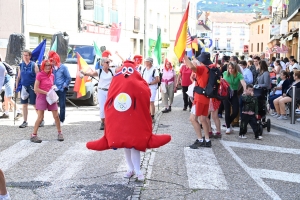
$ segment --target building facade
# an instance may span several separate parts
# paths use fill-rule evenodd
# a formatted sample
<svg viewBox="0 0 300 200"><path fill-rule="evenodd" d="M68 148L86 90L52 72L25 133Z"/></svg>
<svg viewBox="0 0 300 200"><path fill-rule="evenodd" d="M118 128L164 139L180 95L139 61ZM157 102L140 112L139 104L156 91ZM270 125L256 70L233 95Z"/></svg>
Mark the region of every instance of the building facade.
<svg viewBox="0 0 300 200"><path fill-rule="evenodd" d="M270 18L266 17L265 17L258 19L249 23L250 27L249 43L249 54L252 55L259 55L259 56L267 50L268 44L270 40Z"/></svg>
<svg viewBox="0 0 300 200"><path fill-rule="evenodd" d="M250 14L226 13L210 13L208 17L209 22L209 26L212 31L212 39L213 43L212 48L213 51L218 51L227 55L231 55L240 56L248 53L244 51L244 47L249 45L249 26L247 23L256 15Z"/></svg>
<svg viewBox="0 0 300 200"><path fill-rule="evenodd" d="M8 1L4 0L0 0L0 52L4 58L9 36L14 32L24 34L26 39L26 48L33 49L44 39L47 39L46 52L50 47L51 39L53 34L60 31L65 32L69 35L69 39L71 43L83 43L92 45L94 41L100 46L104 46L113 53L117 50L124 58L128 58L136 54L144 54L145 37L144 30L144 14L145 10L144 1L134 0L95 0L90 4L89 0L66 0L62 1L56 0L32 0L28 1L22 0L14 0ZM114 26L120 29L120 38L118 42L113 42L111 38L111 28Z"/></svg>

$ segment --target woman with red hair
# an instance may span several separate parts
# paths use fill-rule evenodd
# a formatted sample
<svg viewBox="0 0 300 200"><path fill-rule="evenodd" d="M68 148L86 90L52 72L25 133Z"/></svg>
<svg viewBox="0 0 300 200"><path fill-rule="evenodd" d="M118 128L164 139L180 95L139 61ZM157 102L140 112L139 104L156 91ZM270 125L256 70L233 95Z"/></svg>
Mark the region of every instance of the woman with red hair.
<svg viewBox="0 0 300 200"><path fill-rule="evenodd" d="M34 90L37 95L36 98L36 108L38 115L38 117L35 123L33 132L31 135L30 141L36 143L40 143L43 141L37 136L37 132L40 124L44 117L44 112L46 109L52 112L58 132L58 141L62 141L64 140L63 136L61 132L60 121L58 113L58 107L56 102L50 105L47 101L46 98L49 94L49 92L54 84L54 76L52 73L52 68L53 68L51 60L44 60L42 63L41 68L41 72L37 73L36 80L34 86Z"/></svg>
<svg viewBox="0 0 300 200"><path fill-rule="evenodd" d="M174 84L176 81L176 74L172 67L172 64L167 60L166 60L164 68L162 72L161 86L161 90L163 103L165 105L165 109L161 112L166 113L171 111L171 106L173 102L174 97L174 93L176 89L175 84Z"/></svg>

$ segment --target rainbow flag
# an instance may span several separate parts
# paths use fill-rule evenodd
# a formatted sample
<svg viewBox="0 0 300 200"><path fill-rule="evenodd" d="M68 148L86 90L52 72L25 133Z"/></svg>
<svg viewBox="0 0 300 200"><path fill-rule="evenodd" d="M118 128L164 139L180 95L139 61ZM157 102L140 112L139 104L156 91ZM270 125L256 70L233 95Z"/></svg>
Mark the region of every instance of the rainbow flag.
<svg viewBox="0 0 300 200"><path fill-rule="evenodd" d="M183 17L179 28L176 37L176 39L174 47L174 52L179 60L181 60L185 54L185 52L187 41L187 37L188 31L187 33L188 24L188 20L189 6L189 2L188 5Z"/></svg>
<svg viewBox="0 0 300 200"><path fill-rule="evenodd" d="M92 71L91 69L86 62L80 55L77 51L76 53L77 59L77 68L78 68L76 77L73 91L77 92L77 98L79 98L86 95L86 90L85 83L89 81L89 77L85 76L82 78L80 78L80 71L89 72L87 71Z"/></svg>

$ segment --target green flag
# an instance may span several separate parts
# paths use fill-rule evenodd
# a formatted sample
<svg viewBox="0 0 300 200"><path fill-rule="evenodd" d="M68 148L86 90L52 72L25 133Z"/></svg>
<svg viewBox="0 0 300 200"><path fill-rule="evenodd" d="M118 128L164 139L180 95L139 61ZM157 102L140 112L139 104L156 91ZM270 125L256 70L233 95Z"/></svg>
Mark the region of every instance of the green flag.
<svg viewBox="0 0 300 200"><path fill-rule="evenodd" d="M56 52L57 50L57 36L56 36L54 41L50 50Z"/></svg>
<svg viewBox="0 0 300 200"><path fill-rule="evenodd" d="M94 48L95 52L98 57L102 58L102 54L95 41L94 42Z"/></svg>
<svg viewBox="0 0 300 200"><path fill-rule="evenodd" d="M161 62L161 59L162 61L161 56L161 32L159 29L158 34L158 36L154 50L154 54L157 59L157 61L160 66Z"/></svg>

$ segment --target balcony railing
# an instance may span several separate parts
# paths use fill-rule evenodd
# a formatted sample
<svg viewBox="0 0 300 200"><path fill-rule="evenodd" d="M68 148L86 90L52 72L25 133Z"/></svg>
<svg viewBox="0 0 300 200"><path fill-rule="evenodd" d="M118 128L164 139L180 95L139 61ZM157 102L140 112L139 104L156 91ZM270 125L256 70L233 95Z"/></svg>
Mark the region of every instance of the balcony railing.
<svg viewBox="0 0 300 200"><path fill-rule="evenodd" d="M140 18L135 16L134 19L134 30L132 31L136 32L139 32L140 30Z"/></svg>
<svg viewBox="0 0 300 200"><path fill-rule="evenodd" d="M288 10L288 17L290 17L295 11L300 9L300 1L298 0L291 0L289 1Z"/></svg>

